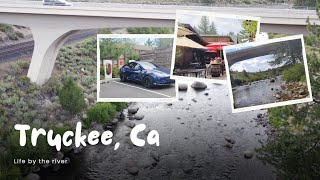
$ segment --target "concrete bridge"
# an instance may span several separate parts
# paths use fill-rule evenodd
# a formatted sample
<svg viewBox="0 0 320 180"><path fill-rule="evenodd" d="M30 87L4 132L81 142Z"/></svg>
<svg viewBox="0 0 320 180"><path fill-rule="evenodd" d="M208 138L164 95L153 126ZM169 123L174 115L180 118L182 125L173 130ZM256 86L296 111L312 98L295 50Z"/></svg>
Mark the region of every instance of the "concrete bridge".
<svg viewBox="0 0 320 180"><path fill-rule="evenodd" d="M32 60L29 68L28 75L32 82L35 82L40 85L44 84L50 77L53 69L56 57L60 48L69 36L80 30L86 29L103 28L149 27L174 27L176 9L195 10L207 11L219 13L226 13L250 16L256 16L261 17L261 32L270 32L292 34L306 34L306 20L309 16L311 22L319 23L315 11L311 10L274 9L262 8L244 8L222 7L212 7L161 5L108 4L80 3L76 3L71 7L63 7L43 6L41 2L19 2L21 1L13 2L0 0L0 23L14 24L29 27L32 31L35 44Z"/></svg>
<svg viewBox="0 0 320 180"><path fill-rule="evenodd" d="M253 58L267 55L274 54L278 51L279 48L290 48L290 50L295 52L300 50L302 55L302 46L301 39L293 39L295 40L276 42L252 47L244 48L243 49L232 52L226 53L226 57L228 62L228 66L230 67L234 64L241 61L247 60Z"/></svg>

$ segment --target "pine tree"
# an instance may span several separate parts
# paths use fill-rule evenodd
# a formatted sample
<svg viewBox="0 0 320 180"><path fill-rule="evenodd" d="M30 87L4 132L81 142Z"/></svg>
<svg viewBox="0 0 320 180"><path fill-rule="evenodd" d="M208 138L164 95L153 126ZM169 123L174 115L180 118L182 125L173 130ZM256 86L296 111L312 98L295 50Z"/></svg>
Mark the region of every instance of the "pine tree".
<svg viewBox="0 0 320 180"><path fill-rule="evenodd" d="M208 35L217 35L217 32L216 27L213 21L212 21L209 27L209 30Z"/></svg>
<svg viewBox="0 0 320 180"><path fill-rule="evenodd" d="M206 35L217 35L217 32L216 27L213 21L210 24L209 18L206 16L202 16L202 17L198 26L198 28L195 27L194 29L196 30L197 29L199 34Z"/></svg>
<svg viewBox="0 0 320 180"><path fill-rule="evenodd" d="M248 74L246 70L243 70L242 72L245 77L248 78L249 78Z"/></svg>
<svg viewBox="0 0 320 180"><path fill-rule="evenodd" d="M199 34L207 34L209 31L209 18L206 16L202 16L202 17L198 26L199 32Z"/></svg>
<svg viewBox="0 0 320 180"><path fill-rule="evenodd" d="M155 44L154 41L152 41L149 37L146 42L144 44L148 46L153 46Z"/></svg>

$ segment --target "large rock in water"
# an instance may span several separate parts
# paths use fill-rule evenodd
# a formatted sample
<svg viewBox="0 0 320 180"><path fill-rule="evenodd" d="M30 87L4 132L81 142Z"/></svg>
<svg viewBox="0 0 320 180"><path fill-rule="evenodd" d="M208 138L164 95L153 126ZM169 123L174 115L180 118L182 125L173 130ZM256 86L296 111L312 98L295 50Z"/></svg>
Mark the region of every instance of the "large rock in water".
<svg viewBox="0 0 320 180"><path fill-rule="evenodd" d="M181 91L187 91L188 87L188 85L186 84L179 84L178 88L180 92Z"/></svg>
<svg viewBox="0 0 320 180"><path fill-rule="evenodd" d="M130 114L136 114L139 108L129 108L128 111Z"/></svg>
<svg viewBox="0 0 320 180"><path fill-rule="evenodd" d="M192 83L191 87L195 89L196 90L203 90L207 88L207 85L205 83L197 81L196 81Z"/></svg>
<svg viewBox="0 0 320 180"><path fill-rule="evenodd" d="M139 113L138 113L134 116L136 120L142 120L144 117L144 115Z"/></svg>
<svg viewBox="0 0 320 180"><path fill-rule="evenodd" d="M127 170L130 174L135 175L137 175L139 173L139 169L135 166L131 166L133 167L128 167Z"/></svg>
<svg viewBox="0 0 320 180"><path fill-rule="evenodd" d="M244 157L247 158L252 158L253 156L253 152L251 151L245 151L244 153Z"/></svg>
<svg viewBox="0 0 320 180"><path fill-rule="evenodd" d="M135 123L132 122L128 120L125 120L124 123L127 127L132 128L136 127L135 126Z"/></svg>
<svg viewBox="0 0 320 180"><path fill-rule="evenodd" d="M233 144L235 144L235 140L232 138L228 136L225 136L225 140L230 143Z"/></svg>

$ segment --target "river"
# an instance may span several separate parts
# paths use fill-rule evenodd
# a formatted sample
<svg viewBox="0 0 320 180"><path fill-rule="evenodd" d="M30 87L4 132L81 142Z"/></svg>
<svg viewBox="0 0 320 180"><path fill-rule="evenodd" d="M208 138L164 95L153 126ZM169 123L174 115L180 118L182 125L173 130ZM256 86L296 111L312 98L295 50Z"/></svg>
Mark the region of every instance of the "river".
<svg viewBox="0 0 320 180"><path fill-rule="evenodd" d="M171 104L165 103L134 103L129 106L139 107L139 112L145 115L144 119L139 121L133 120L137 124L146 124L147 128L153 130L157 130L160 135L160 147L148 145L141 147L137 147L132 144L129 137L131 129L124 123L119 123L114 133L113 142L120 142L120 147L115 151L112 146L99 145L86 147L80 154L73 155L71 165L60 170L59 173L50 175L47 179L63 178L64 179L184 179L276 179L272 173L272 168L260 162L255 155L250 159L244 158L244 151L248 150L252 151L260 145L258 141L266 141L267 137L265 133L266 128L257 124L253 119L260 113L266 113L263 110L232 114L230 101L226 85L207 83L208 87L205 91L196 91L190 87L190 82L187 92L179 92L179 101ZM236 141L232 148L225 147L226 142L225 138L227 135ZM137 175L131 175L127 170L131 168L139 171ZM140 137L146 139L145 133L141 133Z"/></svg>
<svg viewBox="0 0 320 180"><path fill-rule="evenodd" d="M275 82L271 83L270 84L270 79L267 79L253 82L249 85L247 85L239 86L233 89L233 95L235 108L247 107L257 105L267 104L276 102L276 97L274 96L277 92L282 91L281 85L285 84L285 81L281 79L283 77L279 76L275 78Z"/></svg>

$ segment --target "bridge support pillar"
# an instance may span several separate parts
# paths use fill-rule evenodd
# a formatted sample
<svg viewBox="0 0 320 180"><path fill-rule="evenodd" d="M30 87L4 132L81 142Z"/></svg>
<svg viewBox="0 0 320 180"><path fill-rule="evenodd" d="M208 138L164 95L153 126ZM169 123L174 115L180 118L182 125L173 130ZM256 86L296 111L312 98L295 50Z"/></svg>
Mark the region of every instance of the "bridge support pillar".
<svg viewBox="0 0 320 180"><path fill-rule="evenodd" d="M42 85L47 82L51 76L54 66L56 58L61 47L65 42L69 36L77 32L77 30L55 29L49 29L46 27L37 27L35 28L31 28L35 44L31 63L28 72L28 76L32 82L34 82L39 85Z"/></svg>

